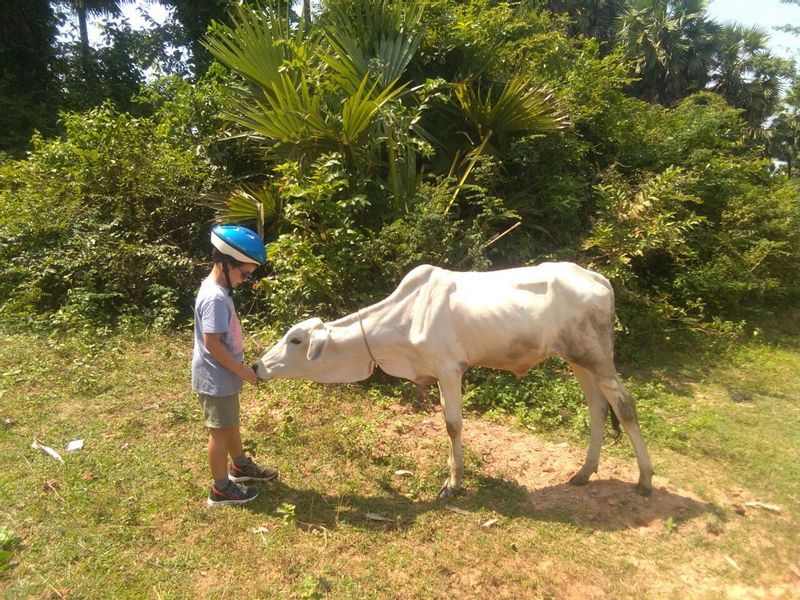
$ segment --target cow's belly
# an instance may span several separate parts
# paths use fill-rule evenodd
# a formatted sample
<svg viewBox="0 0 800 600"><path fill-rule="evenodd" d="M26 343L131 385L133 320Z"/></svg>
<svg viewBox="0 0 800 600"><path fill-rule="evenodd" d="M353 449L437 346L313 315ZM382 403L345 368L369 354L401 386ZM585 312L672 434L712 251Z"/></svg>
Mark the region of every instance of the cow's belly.
<svg viewBox="0 0 800 600"><path fill-rule="evenodd" d="M470 363L470 366L474 366L509 371L521 376L525 374L548 357L539 353L531 353L523 356L516 357L512 356L498 357L487 357Z"/></svg>
<svg viewBox="0 0 800 600"><path fill-rule="evenodd" d="M521 290L510 290L503 293L495 290L491 295L485 294L480 303L472 296L468 298L461 294L454 294L451 304L452 313L459 343L466 355L466 360L470 366L479 366L512 371L516 373L525 373L551 354L551 342L553 334L557 329L556 321L559 316L552 309L547 294L535 294Z"/></svg>
<svg viewBox="0 0 800 600"><path fill-rule="evenodd" d="M510 371L520 375L526 373L552 354L543 345L530 346L528 339L518 338L505 345L498 345L481 352L477 352L473 350L469 354L467 361L469 365Z"/></svg>

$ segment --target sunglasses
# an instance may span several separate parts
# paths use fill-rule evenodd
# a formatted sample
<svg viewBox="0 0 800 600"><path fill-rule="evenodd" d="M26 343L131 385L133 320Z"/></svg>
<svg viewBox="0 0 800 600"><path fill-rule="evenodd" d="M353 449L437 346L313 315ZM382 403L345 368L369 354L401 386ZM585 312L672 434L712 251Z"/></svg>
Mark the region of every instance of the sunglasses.
<svg viewBox="0 0 800 600"><path fill-rule="evenodd" d="M237 267L237 268L240 273L243 280L245 280L249 279L253 272L254 271L249 271L241 267Z"/></svg>

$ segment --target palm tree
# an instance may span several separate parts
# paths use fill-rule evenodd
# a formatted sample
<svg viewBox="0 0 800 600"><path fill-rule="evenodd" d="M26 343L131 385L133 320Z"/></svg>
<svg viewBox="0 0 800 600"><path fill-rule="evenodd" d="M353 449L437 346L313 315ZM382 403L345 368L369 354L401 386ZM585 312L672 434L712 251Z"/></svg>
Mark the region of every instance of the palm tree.
<svg viewBox="0 0 800 600"><path fill-rule="evenodd" d="M772 122L765 134L767 149L771 157L784 162L786 166L786 175L791 178L794 174L795 166L800 158L800 116L795 108L782 110Z"/></svg>
<svg viewBox="0 0 800 600"><path fill-rule="evenodd" d="M243 83L226 115L263 144L275 160L290 159L309 165L322 154L338 152L360 179L377 181L381 188L389 190L395 210L403 210L414 197L420 174L419 157L437 142L420 126L429 95L443 91L426 84L414 87L406 71L424 35L423 0L391 1L356 0L346 3L331 3L306 32L303 21L293 22L273 4L257 11L241 6L235 7L231 26L220 26L207 38L206 47L218 59L242 77ZM466 120L476 135L462 138L472 144L459 157L467 157L453 167L463 168L462 184L491 138L500 140L509 132L544 133L560 128L562 124L550 95L522 76L493 86L470 81L449 85L457 100L446 114L462 123Z"/></svg>
<svg viewBox="0 0 800 600"><path fill-rule="evenodd" d="M554 102L552 93L545 87L535 86L529 77L518 75L508 80L497 93L491 85L488 89L481 89L480 82L459 82L454 85L456 104L468 123L469 137L475 137L477 145L469 149L466 155L466 164L459 182L454 191L446 210L450 209L467 178L481 155L494 149L491 144L496 138L501 145L510 134L521 132L542 135L548 133L554 133L564 128L568 120L557 108Z"/></svg>
<svg viewBox="0 0 800 600"><path fill-rule="evenodd" d="M617 38L625 53L634 65L634 74L639 80L633 86L633 93L644 100L668 106L693 92L703 89L706 84L715 49L718 25L705 17L707 0L631 0L628 7L619 18Z"/></svg>
<svg viewBox="0 0 800 600"><path fill-rule="evenodd" d="M546 0L545 7L556 13L564 13L570 16L572 23L567 31L573 36L583 35L588 38L594 38L601 42L601 47L605 50L611 46L615 37L615 24L626 5L626 0Z"/></svg>
<svg viewBox="0 0 800 600"><path fill-rule="evenodd" d="M323 153L339 152L351 167L367 178L385 170L395 207L403 207L416 188L416 160L412 132L420 129L403 109L391 110L388 105L398 104L409 82L401 82L405 69L415 53L423 34L420 3L376 3L363 0L346 4L335 4L307 31L305 18L298 23L275 3L257 11L240 6L234 9L231 26L222 26L209 36L206 45L212 54L243 77L247 83L225 115L267 146L274 160L291 159L309 165Z"/></svg>
<svg viewBox="0 0 800 600"><path fill-rule="evenodd" d="M191 50L194 75L198 77L204 74L208 69L213 61L202 42L212 22L228 23L229 5L234 3L227 0L145 0L159 2L160 4L173 10L176 19L179 24L175 46L183 45ZM291 0L284 0L280 3L284 11L289 9L292 4ZM238 3L257 5L259 0L239 0Z"/></svg>
<svg viewBox="0 0 800 600"><path fill-rule="evenodd" d="M769 36L764 29L756 26L726 25L719 34L719 45L716 53L711 80L711 89L720 94L732 105L743 110L743 115L754 132L762 128L765 122L777 109L782 85L781 78L791 76L792 68L790 61L772 55L768 49Z"/></svg>
<svg viewBox="0 0 800 600"><path fill-rule="evenodd" d="M121 6L125 0L66 0L66 3L71 11L78 16L79 32L81 47L81 61L85 72L88 65L90 49L88 37L88 16L119 16L121 13Z"/></svg>
<svg viewBox="0 0 800 600"><path fill-rule="evenodd" d="M339 72L341 84L353 90L367 73L381 88L403 76L410 61L416 53L425 32L425 26L423 20L424 4L417 0L406 2L393 2L389 0L379 2L360 1L346 3L338 2L330 4L322 25L326 41L331 51L323 58L329 67Z"/></svg>
<svg viewBox="0 0 800 600"><path fill-rule="evenodd" d="M206 40L206 46L213 55L240 75L247 84L239 93L226 114L228 118L249 130L262 141L269 145L274 156L311 162L321 153L338 151L352 158L365 159L372 142L366 139L382 106L400 93L402 87L397 85L397 77L387 82L367 69L362 70L356 53L343 55L323 49L319 32L305 32L303 24L295 24L293 16L274 4L258 12L240 5L235 8L231 26L222 25ZM331 94L331 86L335 82L341 95Z"/></svg>

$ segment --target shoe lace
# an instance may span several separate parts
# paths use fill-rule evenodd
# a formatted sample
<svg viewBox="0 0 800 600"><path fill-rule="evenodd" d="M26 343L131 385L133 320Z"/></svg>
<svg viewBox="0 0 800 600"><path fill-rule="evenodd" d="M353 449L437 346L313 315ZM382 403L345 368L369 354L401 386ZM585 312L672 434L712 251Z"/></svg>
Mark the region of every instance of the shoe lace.
<svg viewBox="0 0 800 600"><path fill-rule="evenodd" d="M226 496L236 500L245 498L247 494L244 488L241 484L231 481L228 487L221 493Z"/></svg>
<svg viewBox="0 0 800 600"><path fill-rule="evenodd" d="M257 473L261 473L265 470L253 461L251 457L247 456L245 459L245 464L241 468L250 470Z"/></svg>

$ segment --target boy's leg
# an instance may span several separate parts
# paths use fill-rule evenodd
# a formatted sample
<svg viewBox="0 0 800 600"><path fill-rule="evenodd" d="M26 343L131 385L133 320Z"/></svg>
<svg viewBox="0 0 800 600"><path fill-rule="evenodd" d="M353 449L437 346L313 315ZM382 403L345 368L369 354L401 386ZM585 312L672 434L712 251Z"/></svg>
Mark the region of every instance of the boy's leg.
<svg viewBox="0 0 800 600"><path fill-rule="evenodd" d="M200 394L199 399L204 409L205 419L205 424L208 429L208 446L207 451L209 466L214 483L211 487L207 502L209 506L232 504L236 505L248 503L256 498L259 493L259 489L246 487L230 480L227 471L227 457L229 450L229 440L233 437L241 443L238 431L238 396L226 397L214 397ZM235 436L231 434L233 429L237 430Z"/></svg>
<svg viewBox="0 0 800 600"><path fill-rule="evenodd" d="M231 396L214 396L199 394L198 397L204 411L204 421L208 431L208 460L212 476L217 486L227 486L227 455L229 451L229 440L236 442L241 446L241 440L238 433L239 417L239 398L237 393ZM231 433L235 429L235 434Z"/></svg>
<svg viewBox="0 0 800 600"><path fill-rule="evenodd" d="M236 427L232 427L228 430L230 431L227 441L227 452L231 459L239 464L244 458L243 451L243 445L240 432L240 427L237 425Z"/></svg>
<svg viewBox="0 0 800 600"><path fill-rule="evenodd" d="M230 428L208 428L208 460L212 478L217 486L228 479L227 468L227 458L230 434Z"/></svg>
<svg viewBox="0 0 800 600"><path fill-rule="evenodd" d="M228 473L233 482L258 481L268 481L276 478L279 475L277 469L269 467L261 467L244 454L239 427L232 428L228 443L228 451L232 460Z"/></svg>
<svg viewBox="0 0 800 600"><path fill-rule="evenodd" d="M259 494L259 489L251 487L246 487L236 482L232 481L227 472L227 460L229 441L232 436L232 428L209 428L209 437L208 457L214 483L210 489L207 504L211 506L231 504L236 505L245 504L255 499Z"/></svg>

